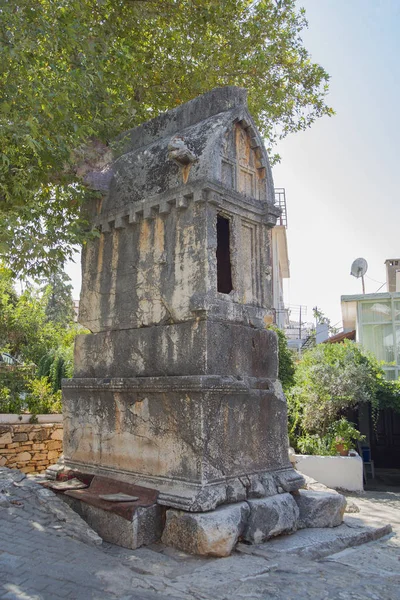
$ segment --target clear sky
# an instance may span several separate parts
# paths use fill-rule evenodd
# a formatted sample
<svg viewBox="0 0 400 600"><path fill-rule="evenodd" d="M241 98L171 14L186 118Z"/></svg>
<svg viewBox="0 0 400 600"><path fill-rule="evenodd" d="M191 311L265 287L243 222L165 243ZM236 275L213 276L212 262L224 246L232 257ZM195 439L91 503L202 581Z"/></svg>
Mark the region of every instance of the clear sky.
<svg viewBox="0 0 400 600"><path fill-rule="evenodd" d="M384 259L400 257L399 146L400 135L399 112L400 80L400 0L301 0L298 4L306 9L309 27L302 37L314 60L324 66L331 77L328 101L336 112L336 116L319 119L308 131L295 134L283 141L278 148L283 161L273 169L275 187L286 187L288 218L288 239L291 274L285 299L287 303L308 305L308 317L312 316L312 307L316 305L335 323L341 320L340 295L361 293L361 281L349 276L352 260L360 256L365 257L369 265L365 281L367 294L376 292L385 278Z"/></svg>
<svg viewBox="0 0 400 600"><path fill-rule="evenodd" d="M312 307L316 305L335 323L341 324L340 295L361 293L361 281L349 276L352 260L360 256L367 259L369 267L365 281L367 292L375 292L385 280L385 258L400 258L399 146L400 128L398 99L400 94L400 0L301 0L298 4L306 9L310 28L302 36L314 60L324 66L331 76L328 101L336 112L336 117L319 119L310 130L292 135L282 142L278 149L283 161L273 169L275 187L286 187L288 216L288 237L291 277L286 286L286 304L307 306L307 321L312 319ZM80 278L78 264L67 268L74 284L75 298L79 296Z"/></svg>

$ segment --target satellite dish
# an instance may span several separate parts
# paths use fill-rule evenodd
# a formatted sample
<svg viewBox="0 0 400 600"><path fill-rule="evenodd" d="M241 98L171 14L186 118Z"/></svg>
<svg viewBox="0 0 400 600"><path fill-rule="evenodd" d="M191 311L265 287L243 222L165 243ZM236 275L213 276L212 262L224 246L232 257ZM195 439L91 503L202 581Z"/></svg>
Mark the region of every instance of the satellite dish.
<svg viewBox="0 0 400 600"><path fill-rule="evenodd" d="M368 265L367 261L363 258L358 258L353 261L351 268L351 275L357 278L363 277L367 271L368 267Z"/></svg>
<svg viewBox="0 0 400 600"><path fill-rule="evenodd" d="M363 294L365 294L365 291L364 276L367 271L368 267L368 265L367 261L363 258L358 258L353 261L353 262L351 266L351 270L350 274L355 277L358 278L362 277L362 286Z"/></svg>

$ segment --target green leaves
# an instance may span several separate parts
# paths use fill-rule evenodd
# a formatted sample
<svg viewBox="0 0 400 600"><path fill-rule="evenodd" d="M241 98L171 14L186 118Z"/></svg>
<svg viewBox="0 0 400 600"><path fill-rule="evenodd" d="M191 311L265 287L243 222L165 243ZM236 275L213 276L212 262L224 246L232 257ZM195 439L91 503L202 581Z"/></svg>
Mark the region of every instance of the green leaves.
<svg viewBox="0 0 400 600"><path fill-rule="evenodd" d="M346 339L341 344L319 344L313 349L305 353L302 359L297 365L294 380L294 385L287 394L288 400L291 435L317 434L324 435L343 412L362 403L370 403L375 417L381 408L391 407L400 412L400 383L385 380L383 369L376 359L357 344Z"/></svg>
<svg viewBox="0 0 400 600"><path fill-rule="evenodd" d="M310 126L317 117L333 114L325 102L328 76L322 67L313 63L299 36L306 25L303 11L297 11L294 0L261 0L256 3L246 0L102 0L19 0L2 3L0 26L0 217L0 246L2 254L17 273L36 273L54 263L54 251L65 260L86 237L85 225L79 216L81 207L86 201L76 168L76 151L89 140L111 141L120 133L217 86L233 84L248 87L250 108L260 128L271 145L280 137ZM24 232L28 227L32 244L27 245ZM80 196L76 203L68 205L70 196ZM63 230L53 224L63 219L65 223ZM35 219L39 225L29 225Z"/></svg>

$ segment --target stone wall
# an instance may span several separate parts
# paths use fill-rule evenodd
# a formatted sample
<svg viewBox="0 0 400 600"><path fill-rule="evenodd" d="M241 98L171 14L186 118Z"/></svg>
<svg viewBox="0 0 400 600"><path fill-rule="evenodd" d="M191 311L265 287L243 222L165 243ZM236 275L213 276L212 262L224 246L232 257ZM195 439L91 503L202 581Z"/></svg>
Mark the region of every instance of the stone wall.
<svg viewBox="0 0 400 600"><path fill-rule="evenodd" d="M0 466L5 466L9 468L17 468L25 473L43 472L49 465L56 463L62 451L63 425L58 423L48 424L0 424Z"/></svg>

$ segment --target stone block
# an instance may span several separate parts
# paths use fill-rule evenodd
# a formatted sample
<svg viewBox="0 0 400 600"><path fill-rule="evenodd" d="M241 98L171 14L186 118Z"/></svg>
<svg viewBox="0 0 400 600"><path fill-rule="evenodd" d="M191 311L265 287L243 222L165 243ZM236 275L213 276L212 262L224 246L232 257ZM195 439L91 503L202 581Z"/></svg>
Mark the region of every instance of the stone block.
<svg viewBox="0 0 400 600"><path fill-rule="evenodd" d="M0 466L5 466L7 462L7 458L3 456L1 457L0 458Z"/></svg>
<svg viewBox="0 0 400 600"><path fill-rule="evenodd" d="M336 493L332 493L317 491L301 490L293 497L299 509L299 521L298 528L315 527L336 527L342 523L346 505L346 499L343 495Z"/></svg>
<svg viewBox="0 0 400 600"><path fill-rule="evenodd" d="M39 443L41 444L35 443L32 445L32 449L35 450L45 450L48 446L44 443Z"/></svg>
<svg viewBox="0 0 400 600"><path fill-rule="evenodd" d="M13 442L18 442L27 441L28 439L28 434L26 433L15 433L13 436Z"/></svg>
<svg viewBox="0 0 400 600"><path fill-rule="evenodd" d="M45 447L49 450L62 450L62 441L54 440L50 441L48 441Z"/></svg>
<svg viewBox="0 0 400 600"><path fill-rule="evenodd" d="M54 450L49 450L48 454L47 455L48 460L50 461L59 457L60 453L60 451Z"/></svg>
<svg viewBox="0 0 400 600"><path fill-rule="evenodd" d="M250 377L275 377L277 368L277 354L276 339L272 331L255 329L239 324L208 321L196 321L169 325L132 329L77 336L76 341L75 377L107 377L110 372L116 377L179 375L206 375L222 373L236 377L245 373ZM125 361L115 361L115 357L121 351L125 357ZM251 348L252 352L242 352L243 347ZM153 348L159 348L160 352L154 353ZM140 353L131 350L140 347ZM221 346L226 350L221 353Z"/></svg>
<svg viewBox="0 0 400 600"><path fill-rule="evenodd" d="M47 452L41 452L33 454L32 459L33 461L37 461L45 459L47 459Z"/></svg>
<svg viewBox="0 0 400 600"><path fill-rule="evenodd" d="M29 434L29 438L30 440L39 442L48 439L49 435L49 431L45 428L40 428L42 429L36 429L30 432Z"/></svg>
<svg viewBox="0 0 400 600"><path fill-rule="evenodd" d="M212 510L227 501L239 501L243 499L242 483L247 494L263 495L263 490L252 474L257 473L261 483L263 474L277 471L282 479L287 470L287 480L301 487L304 479L292 469L287 456L287 428L286 403L282 392L277 393L274 385L268 381L255 382L228 377L217 376L181 377L140 377L124 380L70 379L63 383L63 401L65 420L65 465L76 470L85 465L87 472L94 468L96 473L105 475L110 470L132 476L137 484L160 490L159 503L175 508L195 512ZM265 478L270 495L274 483ZM119 426L119 435L115 434L115 423Z"/></svg>
<svg viewBox="0 0 400 600"><path fill-rule="evenodd" d="M153 504L147 507L138 507L133 516L133 520L129 521L116 514L91 505L63 494L62 499L67 502L71 508L81 516L88 524L103 540L126 548L133 549L159 541L162 533L163 513L163 508L157 504Z"/></svg>
<svg viewBox="0 0 400 600"><path fill-rule="evenodd" d="M250 508L250 514L243 534L243 538L250 543L257 544L261 543L275 536L282 534L287 534L296 531L299 517L299 509L291 494L287 493L282 494L260 499L248 500L248 504Z"/></svg>
<svg viewBox="0 0 400 600"><path fill-rule="evenodd" d="M58 428L51 433L50 438L53 440L58 440L62 441L63 439L63 430L62 428Z"/></svg>
<svg viewBox="0 0 400 600"><path fill-rule="evenodd" d="M29 434L36 426L33 426L29 424L23 424L25 425L17 424L19 425L14 425L13 428L14 431L19 433L24 432Z"/></svg>
<svg viewBox="0 0 400 600"><path fill-rule="evenodd" d="M35 472L35 467L33 466L29 466L25 467L21 467L19 470L23 473L28 474L26 473L31 473Z"/></svg>
<svg viewBox="0 0 400 600"><path fill-rule="evenodd" d="M32 457L30 453L28 452L21 452L16 455L16 461L19 463L25 463L31 460Z"/></svg>
<svg viewBox="0 0 400 600"><path fill-rule="evenodd" d="M203 513L190 513L182 511L172 510L167 511L165 528L162 537L162 542L188 553L207 556L224 557L229 556L243 531L246 520L250 512L249 505L245 502L221 506L214 511Z"/></svg>
<svg viewBox="0 0 400 600"><path fill-rule="evenodd" d="M12 437L11 432L7 432L0 435L0 444L11 444L13 440L12 441Z"/></svg>

